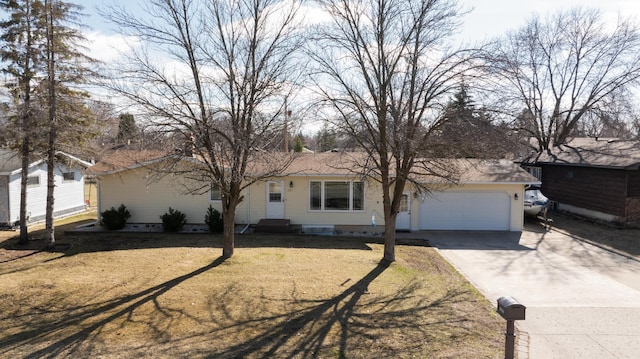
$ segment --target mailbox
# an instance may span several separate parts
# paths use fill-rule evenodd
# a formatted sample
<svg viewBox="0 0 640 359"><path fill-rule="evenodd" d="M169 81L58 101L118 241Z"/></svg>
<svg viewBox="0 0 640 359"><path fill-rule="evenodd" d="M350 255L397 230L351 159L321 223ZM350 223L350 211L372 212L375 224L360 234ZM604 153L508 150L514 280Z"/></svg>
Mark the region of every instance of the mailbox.
<svg viewBox="0 0 640 359"><path fill-rule="evenodd" d="M512 297L502 297L497 300L497 311L504 319L509 320L525 320L525 313L526 307L518 302Z"/></svg>

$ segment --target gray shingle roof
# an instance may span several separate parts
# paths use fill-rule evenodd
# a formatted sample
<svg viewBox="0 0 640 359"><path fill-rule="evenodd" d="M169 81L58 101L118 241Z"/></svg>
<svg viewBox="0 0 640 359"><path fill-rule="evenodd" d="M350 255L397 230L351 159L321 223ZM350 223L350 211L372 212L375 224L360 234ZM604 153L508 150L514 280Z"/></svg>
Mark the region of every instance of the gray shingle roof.
<svg viewBox="0 0 640 359"><path fill-rule="evenodd" d="M458 182L471 184L496 183L530 184L539 183L537 179L511 161L507 160L453 159L436 159L429 161L427 170L421 171L417 165L412 176L422 182L443 182L436 176L427 174L427 172L443 173L452 169L460 175ZM362 172L362 167L366 160L366 154L362 152L328 152L324 153L302 153L294 155L292 161L284 175L295 176L356 176ZM152 162L155 154L155 159L161 159L160 153L142 153L122 152L106 156L104 160L96 164L89 172L99 175L104 175L136 167L143 161ZM248 171L248 175L262 172L260 163L254 163ZM278 156L282 156L284 160L290 159L291 154L280 153L276 152L271 155L277 160Z"/></svg>
<svg viewBox="0 0 640 359"><path fill-rule="evenodd" d="M528 164L550 164L592 167L615 168L637 170L640 166L640 141L634 140L603 139L589 138L575 138L566 144L554 147L548 151L532 155L532 156L522 162Z"/></svg>
<svg viewBox="0 0 640 359"><path fill-rule="evenodd" d="M17 152L11 150L5 149L0 149L0 173L9 173L21 168L21 158Z"/></svg>
<svg viewBox="0 0 640 359"><path fill-rule="evenodd" d="M0 148L0 173L7 174L20 170L22 165L21 160L19 153L13 150L5 149ZM62 152L58 151L56 156L61 156L85 168L91 166L91 164L76 157ZM30 166L41 162L43 158L36 158L31 158Z"/></svg>

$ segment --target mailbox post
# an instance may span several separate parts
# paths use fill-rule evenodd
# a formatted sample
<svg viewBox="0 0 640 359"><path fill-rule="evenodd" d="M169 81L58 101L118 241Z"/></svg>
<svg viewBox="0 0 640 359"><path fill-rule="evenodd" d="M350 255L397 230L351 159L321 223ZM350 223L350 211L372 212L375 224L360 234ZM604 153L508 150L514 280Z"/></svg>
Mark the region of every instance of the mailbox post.
<svg viewBox="0 0 640 359"><path fill-rule="evenodd" d="M518 302L512 297L500 297L497 301L497 311L503 318L507 320L507 326L505 334L505 359L514 359L515 345L515 329L514 320L525 320L525 315L526 307Z"/></svg>

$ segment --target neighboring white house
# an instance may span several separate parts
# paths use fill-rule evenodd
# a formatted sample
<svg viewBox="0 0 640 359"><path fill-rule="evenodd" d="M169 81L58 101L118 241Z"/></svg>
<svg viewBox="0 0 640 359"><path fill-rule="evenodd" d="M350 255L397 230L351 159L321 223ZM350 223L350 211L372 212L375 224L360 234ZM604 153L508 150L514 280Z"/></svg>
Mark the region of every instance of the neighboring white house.
<svg viewBox="0 0 640 359"><path fill-rule="evenodd" d="M58 151L61 160L55 167L55 189L54 216L57 217L78 212L85 210L84 185L84 170L92 164L67 154ZM0 224L13 225L19 222L20 206L21 158L15 151L0 149ZM46 162L41 159L30 164L27 189L27 213L29 222L37 222L45 219L47 186L47 169Z"/></svg>
<svg viewBox="0 0 640 359"><path fill-rule="evenodd" d="M349 169L349 153L299 154L283 176L255 183L243 191L244 199L236 210L236 224L256 224L262 219L288 219L293 224L303 226L354 226L367 227L384 225L382 194L379 182L364 179ZM511 161L499 160L451 160L451 166L458 166L461 175L456 185L434 187L439 191L424 195L408 187L397 220L397 230L482 230L521 231L524 223L523 207L524 187L539 181ZM130 223L159 223L161 215L171 207L186 214L188 223L204 223L204 216L209 205L221 210L220 193L214 188L205 193L187 194L187 189L192 187L178 175L157 176L152 168L159 162L149 161L145 163L121 160L119 164L98 162L90 171L99 178L98 201L99 212L124 204L131 213ZM110 157L123 159L121 154ZM424 177L423 182L428 183L430 179Z"/></svg>

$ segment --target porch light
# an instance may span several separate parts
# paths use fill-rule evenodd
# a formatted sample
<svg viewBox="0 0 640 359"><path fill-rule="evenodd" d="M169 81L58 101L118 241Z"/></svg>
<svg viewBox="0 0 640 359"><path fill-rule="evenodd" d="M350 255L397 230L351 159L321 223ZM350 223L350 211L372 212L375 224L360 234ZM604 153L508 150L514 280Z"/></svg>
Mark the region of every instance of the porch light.
<svg viewBox="0 0 640 359"><path fill-rule="evenodd" d="M514 193L514 200L518 200L518 194L516 193Z"/></svg>
<svg viewBox="0 0 640 359"><path fill-rule="evenodd" d="M291 188L293 188L294 184L293 185L293 181L290 181L289 186Z"/></svg>

